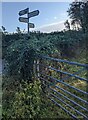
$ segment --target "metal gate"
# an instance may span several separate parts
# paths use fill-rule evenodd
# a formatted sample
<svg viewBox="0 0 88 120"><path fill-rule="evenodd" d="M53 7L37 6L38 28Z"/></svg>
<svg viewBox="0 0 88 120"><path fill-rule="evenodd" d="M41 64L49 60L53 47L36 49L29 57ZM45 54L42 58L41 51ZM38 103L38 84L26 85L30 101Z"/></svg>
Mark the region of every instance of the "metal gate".
<svg viewBox="0 0 88 120"><path fill-rule="evenodd" d="M37 71L37 76L41 81L43 89L46 94L47 97L54 103L61 108L67 113L74 119L81 119L85 120L88 119L88 115L87 117L88 111L88 102L87 100L88 96L87 85L88 81L87 76L88 64L82 64L77 62L73 62L65 60L54 58L46 56L39 56L37 62L35 63L36 65Z"/></svg>

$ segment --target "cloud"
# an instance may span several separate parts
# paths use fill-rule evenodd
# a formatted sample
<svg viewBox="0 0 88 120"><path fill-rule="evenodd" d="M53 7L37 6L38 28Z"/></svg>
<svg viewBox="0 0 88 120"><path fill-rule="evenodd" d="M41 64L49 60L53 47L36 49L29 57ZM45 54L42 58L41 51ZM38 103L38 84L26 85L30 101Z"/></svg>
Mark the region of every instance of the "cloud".
<svg viewBox="0 0 88 120"><path fill-rule="evenodd" d="M60 13L60 16L68 16L68 13L67 12L64 12Z"/></svg>
<svg viewBox="0 0 88 120"><path fill-rule="evenodd" d="M54 17L54 19L57 19L57 17Z"/></svg>
<svg viewBox="0 0 88 120"><path fill-rule="evenodd" d="M64 21L61 21L61 22L49 24L42 26L38 28L35 28L34 31L38 31L46 33L48 33L56 31L62 31L64 28L65 30Z"/></svg>

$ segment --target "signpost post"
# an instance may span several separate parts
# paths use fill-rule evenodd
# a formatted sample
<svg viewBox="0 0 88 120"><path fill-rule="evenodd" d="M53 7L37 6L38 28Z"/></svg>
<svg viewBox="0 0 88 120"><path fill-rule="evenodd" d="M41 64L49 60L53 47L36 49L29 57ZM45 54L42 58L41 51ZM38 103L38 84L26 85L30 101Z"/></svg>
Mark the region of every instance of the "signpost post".
<svg viewBox="0 0 88 120"><path fill-rule="evenodd" d="M34 10L36 11L29 12L29 8L25 8L27 9L22 10L19 12L19 16L21 16L27 14L27 15L26 19L25 17L19 17L19 20L21 22L27 23L28 31L28 36L30 32L29 29L30 28L34 28L36 26L32 23L29 23L29 18L39 15L39 10Z"/></svg>
<svg viewBox="0 0 88 120"><path fill-rule="evenodd" d="M27 24L28 28L28 36L30 36L29 27L29 17L28 19L29 10L27 14L28 22Z"/></svg>

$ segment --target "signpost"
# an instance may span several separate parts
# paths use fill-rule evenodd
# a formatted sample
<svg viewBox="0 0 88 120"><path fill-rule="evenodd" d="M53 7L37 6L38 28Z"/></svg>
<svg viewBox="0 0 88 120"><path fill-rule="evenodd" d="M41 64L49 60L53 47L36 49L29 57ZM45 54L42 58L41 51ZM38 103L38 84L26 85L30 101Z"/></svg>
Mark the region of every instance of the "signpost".
<svg viewBox="0 0 88 120"><path fill-rule="evenodd" d="M39 10L35 10L35 11L29 13L28 16L30 18L38 15L39 14Z"/></svg>
<svg viewBox="0 0 88 120"><path fill-rule="evenodd" d="M29 23L29 18L39 15L39 10L34 10L36 11L29 12L29 8L25 8L27 9L22 10L19 12L19 16L21 16L25 14L27 14L27 17L19 17L19 21L22 22L27 23L28 27L28 35L29 33L29 28L34 28L36 26L32 23Z"/></svg>
<svg viewBox="0 0 88 120"><path fill-rule="evenodd" d="M19 21L22 22L28 23L29 21L29 19L28 18L20 17L19 16Z"/></svg>
<svg viewBox="0 0 88 120"><path fill-rule="evenodd" d="M33 23L29 23L29 27L32 28L36 27L35 26Z"/></svg>
<svg viewBox="0 0 88 120"><path fill-rule="evenodd" d="M22 10L19 12L19 16L29 13L29 8L25 8L27 9Z"/></svg>

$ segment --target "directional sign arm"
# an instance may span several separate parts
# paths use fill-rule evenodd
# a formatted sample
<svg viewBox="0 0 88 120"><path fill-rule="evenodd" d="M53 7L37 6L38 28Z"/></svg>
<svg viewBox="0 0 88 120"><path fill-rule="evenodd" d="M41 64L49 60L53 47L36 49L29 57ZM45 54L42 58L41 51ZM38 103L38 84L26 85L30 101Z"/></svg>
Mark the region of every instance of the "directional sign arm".
<svg viewBox="0 0 88 120"><path fill-rule="evenodd" d="M30 33L29 30L29 28L34 28L36 26L32 23L29 23L29 18L36 16L39 14L39 10L34 10L36 11L29 12L29 8L25 8L27 9L22 10L19 12L19 16L21 16L25 14L27 14L27 18L23 17L19 17L19 21L22 22L27 23L28 27L28 35Z"/></svg>
<svg viewBox="0 0 88 120"><path fill-rule="evenodd" d="M29 27L32 28L36 27L35 26L33 23L29 23Z"/></svg>
<svg viewBox="0 0 88 120"><path fill-rule="evenodd" d="M26 14L29 12L29 8L25 8L27 9L22 10L19 12L19 16Z"/></svg>
<svg viewBox="0 0 88 120"><path fill-rule="evenodd" d="M30 18L38 15L39 14L39 10L35 10L35 11L29 13L28 16Z"/></svg>
<svg viewBox="0 0 88 120"><path fill-rule="evenodd" d="M19 21L22 22L28 23L29 22L28 18L20 17L19 16Z"/></svg>

